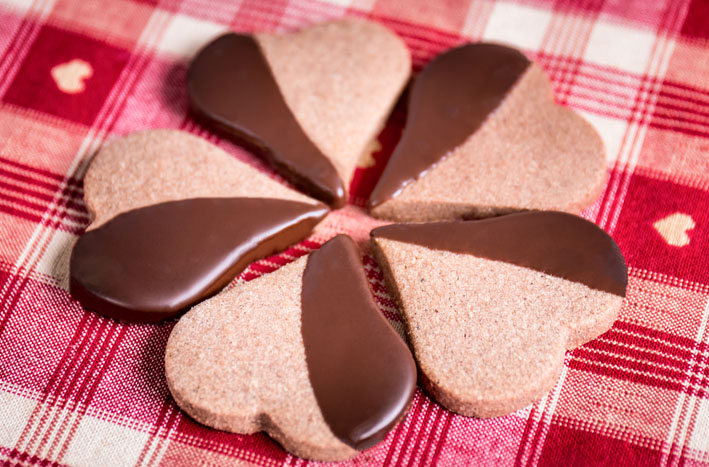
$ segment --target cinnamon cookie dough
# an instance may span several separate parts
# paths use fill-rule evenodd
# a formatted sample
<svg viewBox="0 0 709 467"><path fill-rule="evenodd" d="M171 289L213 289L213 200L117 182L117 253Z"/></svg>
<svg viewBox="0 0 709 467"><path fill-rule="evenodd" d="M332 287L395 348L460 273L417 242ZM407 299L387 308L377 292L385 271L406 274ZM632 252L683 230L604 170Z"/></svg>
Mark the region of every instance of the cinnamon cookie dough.
<svg viewBox="0 0 709 467"><path fill-rule="evenodd" d="M238 433L265 431L287 450L298 456L321 460L347 459L383 439L391 428L407 413L416 386L416 368L410 350L382 315L373 299L356 244L348 237L340 235L327 242L318 250L267 275L239 285L196 306L178 322L168 340L165 363L168 386L179 406L198 421L212 427Z"/></svg>
<svg viewBox="0 0 709 467"><path fill-rule="evenodd" d="M376 257L383 269L386 282L402 309L424 388L448 409L467 416L492 417L508 414L542 397L556 382L563 366L564 352L580 345L608 330L617 317L626 289L627 269L622 255L612 238L594 224L577 216L558 212L526 212L477 221L457 221L422 224L394 224L373 229L371 235Z"/></svg>
<svg viewBox="0 0 709 467"><path fill-rule="evenodd" d="M295 33L282 35L260 34L251 35L232 33L221 36L204 47L193 60L188 73L187 84L192 108L202 120L235 137L261 154L286 178L304 191L334 207L341 207L346 202L346 191L358 159L381 128L409 77L411 65L410 55L403 41L385 27L369 21L348 19L317 24Z"/></svg>
<svg viewBox="0 0 709 467"><path fill-rule="evenodd" d="M401 221L426 221L484 217L524 210L557 210L576 213L588 206L602 191L606 178L605 150L601 139L592 126L571 110L556 104L549 81L540 68L515 49L489 43L475 43L449 50L436 57L415 79L410 92L408 118L404 132L370 198L371 213L377 217Z"/></svg>
<svg viewBox="0 0 709 467"><path fill-rule="evenodd" d="M328 211L326 206L285 187L198 137L175 130L154 130L129 135L108 144L96 155L85 177L85 199L93 221L74 247L70 261L70 292L85 307L111 317L136 322L156 321L174 316L192 304L217 292L251 262L269 255L305 238Z"/></svg>

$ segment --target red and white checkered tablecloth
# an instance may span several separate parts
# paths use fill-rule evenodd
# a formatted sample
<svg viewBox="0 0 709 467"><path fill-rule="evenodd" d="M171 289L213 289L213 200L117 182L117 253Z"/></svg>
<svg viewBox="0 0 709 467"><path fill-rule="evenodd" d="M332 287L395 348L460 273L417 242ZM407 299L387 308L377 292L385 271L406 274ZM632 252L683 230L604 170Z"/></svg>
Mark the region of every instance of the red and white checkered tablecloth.
<svg viewBox="0 0 709 467"><path fill-rule="evenodd" d="M303 465L309 463L290 456L264 434L242 436L211 430L194 422L178 409L167 390L163 369L163 350L174 321L151 325L125 325L84 310L66 291L69 249L88 222L81 186L87 160L105 140L137 129L175 127L201 135L241 159L259 165L251 154L201 128L188 116L184 80L189 59L202 43L227 28L242 31L287 31L328 18L359 16L383 23L401 35L411 49L417 69L442 50L468 40L502 41L519 47L545 69L552 80L558 101L579 111L597 128L607 145L609 180L603 195L584 214L613 235L629 263L630 283L620 317L609 332L569 354L560 381L546 397L528 408L499 419L479 420L451 414L419 391L408 416L379 444L346 465L510 465L514 464L709 465L709 109L709 0L458 0L407 2L403 0L144 0L4 0L0 2L0 461L22 465ZM379 137L380 147L358 171L352 185L352 205L331 215L319 234L279 255L252 265L237 281L250 280L307 253L337 232L349 233L363 243L375 222L360 209L398 137L405 116L399 110ZM367 254L365 264L382 311L400 331L401 321L383 285L380 269Z"/></svg>

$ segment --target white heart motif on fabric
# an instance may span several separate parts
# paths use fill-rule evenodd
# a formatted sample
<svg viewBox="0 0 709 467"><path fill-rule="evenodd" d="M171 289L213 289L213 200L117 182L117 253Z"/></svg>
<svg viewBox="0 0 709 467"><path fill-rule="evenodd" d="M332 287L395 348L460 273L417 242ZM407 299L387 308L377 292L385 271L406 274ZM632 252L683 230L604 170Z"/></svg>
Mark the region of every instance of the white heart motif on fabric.
<svg viewBox="0 0 709 467"><path fill-rule="evenodd" d="M62 92L70 94L77 94L83 92L86 87L85 80L89 78L93 75L93 69L91 64L81 59L76 58L64 63L58 64L51 69L51 75L57 86Z"/></svg>
<svg viewBox="0 0 709 467"><path fill-rule="evenodd" d="M357 167L364 169L372 167L376 165L376 161L373 156L373 154L381 150L382 146L377 139L373 139L367 148L362 154L359 159L357 163Z"/></svg>
<svg viewBox="0 0 709 467"><path fill-rule="evenodd" d="M687 232L695 228L696 224L692 217L687 214L677 212L656 221L653 225L656 231L660 234L667 244L673 246L682 247L690 244L691 240Z"/></svg>

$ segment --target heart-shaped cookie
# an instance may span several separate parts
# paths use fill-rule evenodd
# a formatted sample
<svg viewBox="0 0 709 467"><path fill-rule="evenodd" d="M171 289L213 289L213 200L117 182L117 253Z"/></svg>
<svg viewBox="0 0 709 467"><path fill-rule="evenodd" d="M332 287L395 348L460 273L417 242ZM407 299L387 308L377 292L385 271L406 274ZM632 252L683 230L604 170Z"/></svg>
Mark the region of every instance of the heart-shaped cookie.
<svg viewBox="0 0 709 467"><path fill-rule="evenodd" d="M346 189L361 155L381 128L410 74L410 55L402 40L382 25L361 20L342 20L314 25L292 34L280 35L260 34L248 35L231 33L218 38L203 48L193 60L188 73L188 90L192 108L203 120L234 136L259 152L290 181L313 196L333 206L342 206L346 200Z"/></svg>
<svg viewBox="0 0 709 467"><path fill-rule="evenodd" d="M379 311L372 297L357 247L349 237L340 235L326 243L318 250L266 276L241 284L198 305L181 318L170 335L166 349L165 366L169 388L179 406L198 421L212 427L238 433L251 433L263 430L297 456L323 460L337 460L351 457L382 439L407 411L416 385L416 367L408 348Z"/></svg>
<svg viewBox="0 0 709 467"><path fill-rule="evenodd" d="M154 130L132 134L107 144L94 158L85 177L85 200L94 221L73 248L70 263L70 293L86 307L115 318L143 322L169 318L201 299L216 293L251 262L271 254L305 238L328 211L324 205L283 186L207 142L188 133L171 130Z"/></svg>
<svg viewBox="0 0 709 467"><path fill-rule="evenodd" d="M477 221L457 221L422 224L396 224L377 228L371 233L376 257L383 269L386 282L395 294L403 312L423 385L438 401L451 410L464 415L482 417L500 416L521 408L539 398L554 385L561 371L565 350L574 348L606 331L616 319L625 291L628 272L623 258L613 239L594 224L579 217L559 212L525 212Z"/></svg>
<svg viewBox="0 0 709 467"><path fill-rule="evenodd" d="M404 132L370 198L371 213L378 217L402 221L425 221L483 217L523 210L554 210L577 212L586 207L600 194L606 180L605 153L602 141L592 126L572 111L555 103L550 84L542 70L518 51L501 45L478 43L465 45L440 54L416 77L409 96L409 114Z"/></svg>

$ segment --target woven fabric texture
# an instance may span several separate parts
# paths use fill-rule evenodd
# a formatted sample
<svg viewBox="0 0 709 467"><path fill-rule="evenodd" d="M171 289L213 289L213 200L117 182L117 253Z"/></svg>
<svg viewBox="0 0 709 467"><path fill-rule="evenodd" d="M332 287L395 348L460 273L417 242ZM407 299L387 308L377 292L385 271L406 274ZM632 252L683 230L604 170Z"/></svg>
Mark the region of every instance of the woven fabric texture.
<svg viewBox="0 0 709 467"><path fill-rule="evenodd" d="M68 258L71 247L88 223L81 182L90 157L106 141L131 131L149 128L178 128L203 136L238 158L270 172L256 157L196 124L188 114L184 76L191 56L204 43L224 30L284 32L326 19L350 16L381 22L399 34L410 48L416 71L439 52L466 41L490 40L514 45L536 60L551 78L557 101L578 111L598 129L607 147L609 180L602 196L582 214L614 236L629 263L629 290L618 320L608 333L567 354L564 370L555 387L540 401L507 417L481 420L454 415L418 390L409 415L379 444L344 465L709 465L709 232L709 2L705 0L458 0L409 2L402 0L5 0L0 3L0 461L20 465L130 466L135 465L304 465L263 434L244 436L215 431L196 423L178 409L167 389L163 367L164 348L174 321L150 325L125 325L86 311L68 295ZM353 180L350 206L331 214L315 235L281 254L251 265L234 283L261 276L312 250L337 233L348 233L365 246L370 228L380 224L361 209L400 134L405 114L399 109L393 113L372 154L363 158ZM402 321L382 282L381 271L365 249L365 267L383 313L401 333Z"/></svg>

